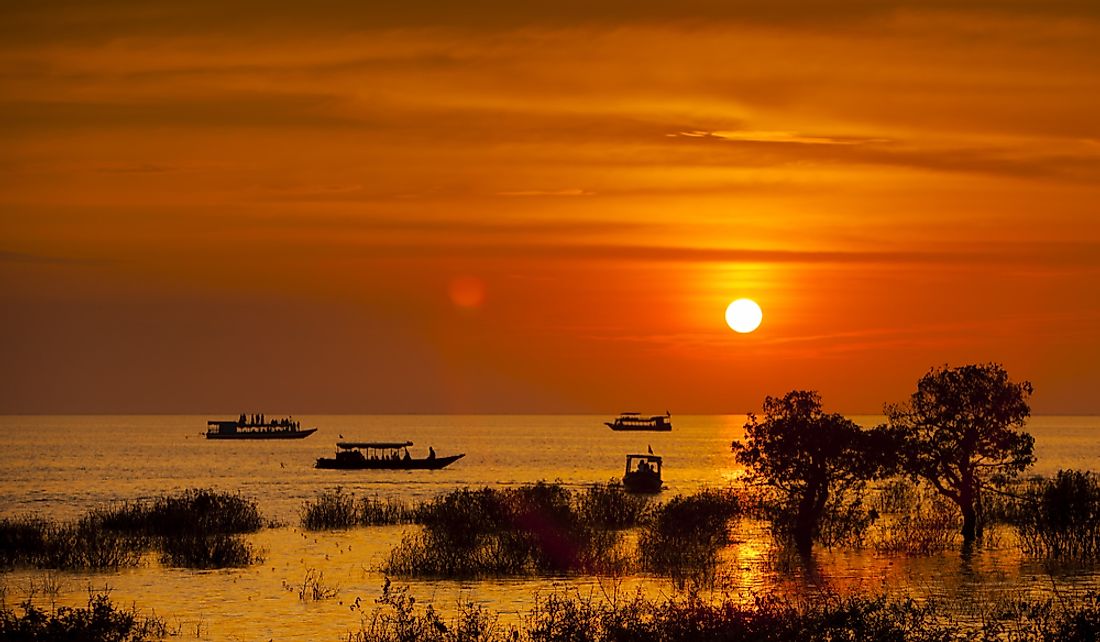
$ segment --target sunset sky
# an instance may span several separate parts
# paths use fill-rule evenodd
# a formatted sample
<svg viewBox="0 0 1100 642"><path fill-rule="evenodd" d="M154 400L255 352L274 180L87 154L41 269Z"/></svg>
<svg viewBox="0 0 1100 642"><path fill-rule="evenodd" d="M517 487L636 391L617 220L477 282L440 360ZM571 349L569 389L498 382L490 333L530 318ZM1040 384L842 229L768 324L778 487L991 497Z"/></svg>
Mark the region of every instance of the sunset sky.
<svg viewBox="0 0 1100 642"><path fill-rule="evenodd" d="M0 413L193 412L205 413L576 412L744 413L793 388L820 389L827 409L872 414L912 393L916 380L933 366L995 361L1034 385L1036 413L1100 413L1100 3L1089 1L738 2L683 0L508 2L327 1L299 3L195 1L171 2L5 2L0 17ZM744 296L761 303L764 323L752 334L735 334L724 322L726 304Z"/></svg>

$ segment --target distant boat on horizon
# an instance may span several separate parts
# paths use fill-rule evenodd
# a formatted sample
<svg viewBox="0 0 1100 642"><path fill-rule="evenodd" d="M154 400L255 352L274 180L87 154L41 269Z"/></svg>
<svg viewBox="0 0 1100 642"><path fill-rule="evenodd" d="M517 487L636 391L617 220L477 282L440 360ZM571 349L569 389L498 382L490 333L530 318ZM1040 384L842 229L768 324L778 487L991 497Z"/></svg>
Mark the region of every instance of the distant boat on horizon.
<svg viewBox="0 0 1100 642"><path fill-rule="evenodd" d="M670 411L666 411L666 415L656 415L648 417L643 417L639 412L624 412L612 422L604 422L608 427L615 431L672 431L671 416Z"/></svg>
<svg viewBox="0 0 1100 642"><path fill-rule="evenodd" d="M320 469L349 469L353 470L364 469L391 470L436 470L441 469L464 457L464 453L443 457L437 457L433 448L429 447L429 456L422 458L412 458L408 451L408 447L414 444L410 441L403 442L337 442L337 451L334 458L318 458L314 467Z"/></svg>
<svg viewBox="0 0 1100 642"><path fill-rule="evenodd" d="M262 414L248 415L242 413L238 419L226 421L222 420L210 420L205 435L207 439L238 440L302 439L316 432L316 428L301 428L300 422L288 417L269 420Z"/></svg>

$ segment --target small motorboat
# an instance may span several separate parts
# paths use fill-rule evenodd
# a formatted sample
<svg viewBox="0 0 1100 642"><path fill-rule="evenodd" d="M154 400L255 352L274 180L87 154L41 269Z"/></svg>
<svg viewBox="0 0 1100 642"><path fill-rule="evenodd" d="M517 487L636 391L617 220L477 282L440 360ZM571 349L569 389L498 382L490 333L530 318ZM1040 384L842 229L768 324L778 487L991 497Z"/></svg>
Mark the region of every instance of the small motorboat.
<svg viewBox="0 0 1100 642"><path fill-rule="evenodd" d="M626 456L626 465L623 480L624 487L627 491L639 493L659 493L662 489L663 485L661 473L662 469L662 457L651 454L630 454Z"/></svg>

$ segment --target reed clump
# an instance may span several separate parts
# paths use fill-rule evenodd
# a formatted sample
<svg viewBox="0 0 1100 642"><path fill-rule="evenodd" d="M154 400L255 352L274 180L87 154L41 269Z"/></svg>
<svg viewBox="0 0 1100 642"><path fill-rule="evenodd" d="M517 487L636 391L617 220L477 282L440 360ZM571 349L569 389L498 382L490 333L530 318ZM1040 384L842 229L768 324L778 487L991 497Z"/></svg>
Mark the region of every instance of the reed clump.
<svg viewBox="0 0 1100 642"><path fill-rule="evenodd" d="M741 513L738 497L730 491L704 490L689 496L678 496L656 509L644 526L638 540L638 546L642 567L649 571L675 577L694 576L712 571L717 564L718 551L729 542L729 521Z"/></svg>
<svg viewBox="0 0 1100 642"><path fill-rule="evenodd" d="M883 513L872 528L871 545L875 550L884 553L918 556L932 555L957 547L962 523L957 507L940 494L906 480L898 480L886 486L875 505Z"/></svg>
<svg viewBox="0 0 1100 642"><path fill-rule="evenodd" d="M749 602L704 599L695 594L652 601L639 593L628 599L606 599L574 592L558 592L538 596L535 605L518 626L501 627L497 616L483 607L462 603L453 618L444 618L430 605L418 605L406 588L393 588L388 580L373 612L364 618L360 631L348 635L353 642L452 642L474 640L481 642L626 642L631 641L690 642L771 642L794 640L813 642L961 642L966 640L1016 642L1092 642L1100 637L1100 595L1093 593L1067 604L1043 599L1001 604L989 617L961 620L947 603L870 595L816 595L813 599L795 600L764 594Z"/></svg>
<svg viewBox="0 0 1100 642"><path fill-rule="evenodd" d="M190 533L161 539L159 548L160 552L159 559L161 563L168 566L199 569L238 568L248 566L263 561L263 555L240 537L223 533L207 534Z"/></svg>
<svg viewBox="0 0 1100 642"><path fill-rule="evenodd" d="M260 555L236 535L259 530L264 523L254 503L237 495L204 489L191 489L176 495L165 495L149 500L126 503L118 507L94 509L72 523L57 523L37 517L24 517L0 520L0 562L7 567L22 565L40 568L69 569L113 569L138 565L146 553L157 550L163 563L186 567L209 568L245 565L260 560Z"/></svg>
<svg viewBox="0 0 1100 642"><path fill-rule="evenodd" d="M1076 560L1092 560L1100 558L1100 478L1096 473L1062 469L1052 478L1032 480L1024 489L1022 498L1009 513L1008 520L1019 534L1021 545L1029 555Z"/></svg>
<svg viewBox="0 0 1100 642"><path fill-rule="evenodd" d="M345 492L342 487L320 492L315 500L304 502L301 512L301 525L308 530L339 530L362 526L391 525L419 522L419 507L392 498L386 499L370 496L357 498L354 493Z"/></svg>
<svg viewBox="0 0 1100 642"><path fill-rule="evenodd" d="M134 609L123 609L114 605L106 594L90 594L86 607L73 607L61 606L51 611L40 609L27 600L20 605L21 613L11 609L0 608L0 640L10 640L24 642L52 642L61 640L84 641L137 642L163 639L170 634L166 621L158 617L142 615Z"/></svg>
<svg viewBox="0 0 1100 642"><path fill-rule="evenodd" d="M146 538L122 534L100 528L94 521L84 518L76 522L59 524L37 517L19 517L0 521L0 561L4 567L24 566L55 569L113 569L137 565L148 545Z"/></svg>
<svg viewBox="0 0 1100 642"><path fill-rule="evenodd" d="M591 485L576 495L575 500L577 510L584 521L595 528L612 529L626 529L640 526L651 514L654 504L650 496L631 493L627 492L620 481L614 479L606 483Z"/></svg>
<svg viewBox="0 0 1100 642"><path fill-rule="evenodd" d="M88 518L99 523L103 528L114 531L153 536L170 537L199 533L211 535L215 534L248 533L257 531L264 525L255 502L236 494L207 489L189 489L175 495L163 495L147 501L128 502L119 507L93 511Z"/></svg>
<svg viewBox="0 0 1100 642"><path fill-rule="evenodd" d="M388 573L405 576L442 576L515 575L556 572L610 572L625 565L625 555L621 549L621 534L589 522L568 489L557 483L538 482L527 486L505 489L459 489L419 506L418 518L423 527L419 532L406 534L391 553L383 568Z"/></svg>

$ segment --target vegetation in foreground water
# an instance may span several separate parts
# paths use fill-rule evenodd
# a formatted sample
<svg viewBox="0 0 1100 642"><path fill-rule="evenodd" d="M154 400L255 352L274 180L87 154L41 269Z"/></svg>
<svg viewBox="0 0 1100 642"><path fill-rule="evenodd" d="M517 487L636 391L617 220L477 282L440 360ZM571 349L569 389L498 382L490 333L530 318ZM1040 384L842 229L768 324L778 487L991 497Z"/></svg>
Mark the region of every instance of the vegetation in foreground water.
<svg viewBox="0 0 1100 642"><path fill-rule="evenodd" d="M737 497L729 491L705 490L690 496L677 496L655 509L652 518L646 522L639 537L638 546L642 567L646 570L680 579L703 576L712 573L717 565L719 551L729 542L729 522L740 513L740 505Z"/></svg>
<svg viewBox="0 0 1100 642"><path fill-rule="evenodd" d="M322 491L315 500L304 502L301 512L301 525L308 530L339 530L362 526L370 526L415 523L419 521L420 506L412 506L400 500L380 498L376 496L357 497L354 493L345 492L341 486L334 489Z"/></svg>
<svg viewBox="0 0 1100 642"><path fill-rule="evenodd" d="M961 619L944 603L861 595L851 596L822 595L800 601L762 595L746 603L727 599L708 601L695 594L655 601L638 594L627 600L614 600L563 592L540 596L520 626L503 626L497 613L468 601L460 603L453 617L445 617L430 604L419 606L406 587L393 587L387 579L376 607L364 617L359 631L348 634L353 642L559 642L803 642L1093 642L1100 638L1100 595L1093 593L1067 604L1050 600L1004 601L979 618Z"/></svg>
<svg viewBox="0 0 1100 642"><path fill-rule="evenodd" d="M49 611L38 608L28 601L20 605L20 612L5 607L0 609L0 640L19 642L139 642L162 639L170 634L164 620L153 616L143 616L134 609L127 610L116 607L105 593L90 594L86 608L61 606Z"/></svg>
<svg viewBox="0 0 1100 642"><path fill-rule="evenodd" d="M581 510L571 492L560 484L540 482L517 488L460 489L426 502L418 511L422 530L405 535L399 545L394 548L384 566L386 573L404 576L466 577L485 575L520 575L536 573L579 572L610 572L623 568L625 560L621 548L622 537L618 531L601 527L589 521L590 511Z"/></svg>
<svg viewBox="0 0 1100 642"><path fill-rule="evenodd" d="M1040 478L1032 480L1025 486L1020 500L1011 505L1007 519L1018 532L1023 549L1031 555L1073 560L1092 560L1100 558L1100 478L1095 473L1070 470L1062 470L1054 478Z"/></svg>
<svg viewBox="0 0 1100 642"><path fill-rule="evenodd" d="M148 551L159 551L162 563L193 568L216 568L247 565L261 560L259 554L235 534L257 531L263 524L255 503L238 495L205 489L190 489L175 495L164 495L147 501L129 502L119 507L94 509L74 522L60 524L37 517L20 517L0 520L0 562L4 567L21 566L61 569L113 569L137 565Z"/></svg>

